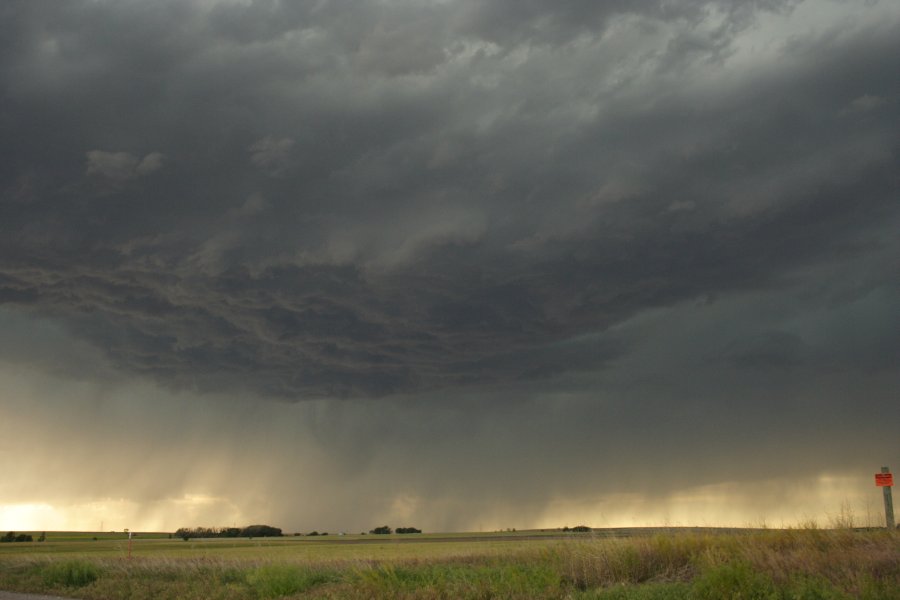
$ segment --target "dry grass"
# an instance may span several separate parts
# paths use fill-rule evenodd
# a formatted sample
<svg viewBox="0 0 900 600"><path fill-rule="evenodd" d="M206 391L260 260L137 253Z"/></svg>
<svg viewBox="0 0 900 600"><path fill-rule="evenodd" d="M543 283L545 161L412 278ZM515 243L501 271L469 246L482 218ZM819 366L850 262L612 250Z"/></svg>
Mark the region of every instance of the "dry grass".
<svg viewBox="0 0 900 600"><path fill-rule="evenodd" d="M651 538L575 544L560 547L554 559L565 580L581 591L625 584L693 582L705 574L736 565L743 567L770 580L776 589L791 588L799 580L814 580L842 594L859 599L883 585L885 589L900 590L900 535L892 532L867 532L812 530L772 530L752 534L719 536L656 536ZM883 597L900 598L899 593Z"/></svg>
<svg viewBox="0 0 900 600"><path fill-rule="evenodd" d="M896 600L900 597L900 533L883 531L861 532L842 530L771 530L754 533L719 535L674 534L624 539L588 539L535 543L527 541L499 552L485 552L484 542L458 542L453 552L434 550L421 558L380 553L379 547L370 547L368 556L361 557L357 546L343 558L333 549L325 560L279 552L273 555L143 556L133 560L60 554L6 556L0 562L0 588L100 599L175 598L183 599L328 598L555 598L640 599L701 598L838 599Z"/></svg>

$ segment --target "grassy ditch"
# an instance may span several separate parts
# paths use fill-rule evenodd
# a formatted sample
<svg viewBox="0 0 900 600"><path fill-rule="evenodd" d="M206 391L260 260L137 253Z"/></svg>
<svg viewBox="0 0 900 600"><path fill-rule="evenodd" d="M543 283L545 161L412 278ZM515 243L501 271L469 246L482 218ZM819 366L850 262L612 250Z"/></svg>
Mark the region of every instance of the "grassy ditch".
<svg viewBox="0 0 900 600"><path fill-rule="evenodd" d="M239 555L211 551L203 556L185 556L167 552L164 544L133 559L63 552L17 553L0 557L0 589L46 593L88 599L117 599L408 598L525 598L623 600L687 599L696 600L729 598L779 600L849 599L896 600L900 597L900 534L883 531L774 530L748 534L714 535L659 535L626 539L589 538L547 542L524 541L514 546L493 547L483 542L451 542L410 547L405 555L392 554L379 546L365 547L335 544L320 556L298 552L294 557L284 549L273 556L269 547L249 547Z"/></svg>

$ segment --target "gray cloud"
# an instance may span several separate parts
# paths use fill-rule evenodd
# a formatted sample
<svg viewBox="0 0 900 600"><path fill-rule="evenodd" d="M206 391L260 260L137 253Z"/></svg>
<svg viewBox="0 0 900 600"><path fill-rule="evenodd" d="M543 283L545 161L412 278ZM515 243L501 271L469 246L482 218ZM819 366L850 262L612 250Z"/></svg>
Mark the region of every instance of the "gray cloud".
<svg viewBox="0 0 900 600"><path fill-rule="evenodd" d="M573 335L602 330L641 311L695 297L777 285L785 270L831 261L886 220L894 220L896 141L889 133L898 113L893 73L896 41L878 14L898 18L887 6L875 6L868 28L829 43L796 35L755 54L743 48L761 22L804 18L785 4L684 3L677 8L613 3L529 4L511 20L501 5L410 6L403 11L363 3L355 12L303 5L185 5L172 14L137 5L73 5L63 11L38 3L17 13L19 50L6 56L3 70L17 116L7 140L53 139L54 151L8 140L5 187L14 188L38 172L46 181L29 203L12 203L7 221L2 295L56 316L115 356L121 367L172 382L227 382L235 374L257 391L295 397L391 393L514 380L522 374L558 373L553 348ZM69 164L82 148L114 144L139 151L87 150L87 175L135 183L122 189L84 187ZM68 91L65 109L32 101L55 89ZM266 198L266 211L246 210L248 197ZM521 359L523 369L487 368ZM112 24L125 25L129 35L112 35ZM752 60L778 61L762 71Z"/></svg>
<svg viewBox="0 0 900 600"><path fill-rule="evenodd" d="M257 167L272 174L278 174L287 168L290 163L290 152L294 144L294 140L287 138L276 139L271 136L265 136L251 145L249 149L251 154L250 160Z"/></svg>
<svg viewBox="0 0 900 600"><path fill-rule="evenodd" d="M787 477L825 451L837 469L856 468L869 453L893 451L863 437L866 415L892 409L898 361L898 168L900 13L893 3L684 1L680 2L408 2L274 2L13 2L0 9L0 128L0 299L10 335L0 347L0 362L88 385L138 389L147 402L220 402L236 415L236 395L292 401L266 404L267 414L289 409L322 426L302 429L318 442L302 448L364 487L392 464L403 474L397 486L380 486L384 509L445 502L448 527L473 525L452 508L473 489L486 489L482 515L527 495L527 519L538 519L559 488L581 497L618 492L651 494L628 469L666 455L676 462L658 494L722 482L736 456L747 462L746 478ZM831 452L816 429L849 436ZM546 489L527 483L536 468L549 474ZM457 494L433 472L469 482ZM423 424L420 432L391 428L403 417ZM631 460L594 467L597 456L632 456ZM411 448L428 448L422 463L405 458ZM797 464L776 460L790 448ZM576 477L596 467L599 480Z"/></svg>
<svg viewBox="0 0 900 600"><path fill-rule="evenodd" d="M158 152L152 152L141 159L127 152L109 152L98 150L87 151L87 175L99 175L113 180L122 181L136 177L150 174L163 167L164 155Z"/></svg>

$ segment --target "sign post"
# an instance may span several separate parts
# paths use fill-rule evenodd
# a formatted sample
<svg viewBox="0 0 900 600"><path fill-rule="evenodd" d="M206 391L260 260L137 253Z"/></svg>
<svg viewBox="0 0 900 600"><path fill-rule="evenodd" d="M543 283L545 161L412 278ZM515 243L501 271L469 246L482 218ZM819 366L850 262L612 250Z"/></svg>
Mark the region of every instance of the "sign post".
<svg viewBox="0 0 900 600"><path fill-rule="evenodd" d="M881 467L881 473L875 474L876 486L882 487L883 491L885 511L886 525L887 529L893 529L895 524L891 488L893 485L893 475L887 466Z"/></svg>

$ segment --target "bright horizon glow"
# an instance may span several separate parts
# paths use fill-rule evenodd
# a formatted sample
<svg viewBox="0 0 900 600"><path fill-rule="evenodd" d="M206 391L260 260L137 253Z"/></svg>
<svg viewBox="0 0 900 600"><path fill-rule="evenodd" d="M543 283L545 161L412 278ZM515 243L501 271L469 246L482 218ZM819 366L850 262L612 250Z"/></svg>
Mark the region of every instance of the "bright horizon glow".
<svg viewBox="0 0 900 600"><path fill-rule="evenodd" d="M480 519L480 523L457 531L551 529L566 526L587 525L594 528L671 526L676 527L800 527L814 524L819 527L839 527L852 522L853 526L882 527L884 522L880 488L865 489L866 478L827 475L791 486L776 481L751 484L726 484L702 486L681 491L664 502L655 502L637 494L614 494L599 498L572 500L558 499L548 505L544 514L531 523L506 522L496 515ZM151 510L149 517L138 503L124 499L109 499L74 505L54 505L47 503L0 504L0 531L121 531L127 528L136 531L170 532L182 527L208 527L244 526L252 524L228 499L200 494L187 494L183 497L168 500ZM418 502L406 496L396 498L394 514L384 519L396 526L404 526L415 518L408 505ZM752 489L765 491L763 498L782 498L783 504L772 501L756 506L750 494ZM211 516L225 514L215 508L224 506L231 508L230 518L224 519ZM290 532L283 524L265 522ZM208 517L203 508L212 509Z"/></svg>

